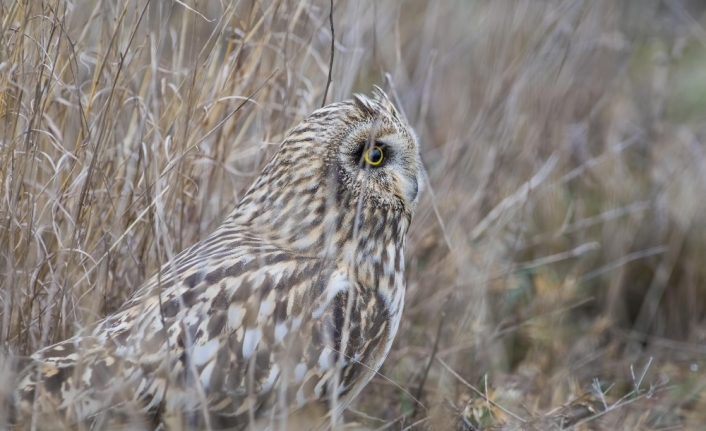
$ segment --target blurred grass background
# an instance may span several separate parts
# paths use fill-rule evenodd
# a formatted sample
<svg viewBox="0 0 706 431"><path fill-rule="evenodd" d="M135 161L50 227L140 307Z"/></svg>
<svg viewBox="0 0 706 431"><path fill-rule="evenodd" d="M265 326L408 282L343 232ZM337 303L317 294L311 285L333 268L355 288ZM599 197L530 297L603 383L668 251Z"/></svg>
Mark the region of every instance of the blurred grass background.
<svg viewBox="0 0 706 431"><path fill-rule="evenodd" d="M706 424L706 34L706 4L697 0L334 0L335 52L328 102L349 98L352 92L368 93L389 74L392 93L420 136L430 183L415 218L408 243L408 291L403 322L388 361L348 413L348 421L372 429L701 430ZM2 0L0 8L0 342L6 359L61 340L112 312L171 256L210 233L230 211L292 126L321 105L329 68L331 37L327 0L174 1Z"/></svg>

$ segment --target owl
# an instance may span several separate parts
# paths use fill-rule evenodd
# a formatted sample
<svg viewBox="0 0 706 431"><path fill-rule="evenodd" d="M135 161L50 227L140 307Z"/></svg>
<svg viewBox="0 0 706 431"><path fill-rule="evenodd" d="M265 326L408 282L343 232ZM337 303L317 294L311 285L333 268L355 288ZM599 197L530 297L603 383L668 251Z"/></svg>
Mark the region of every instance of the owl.
<svg viewBox="0 0 706 431"><path fill-rule="evenodd" d="M231 214L213 234L180 253L135 292L119 310L77 336L36 352L18 375L13 405L16 423L36 422L40 429L231 429L281 429L291 417L314 406L326 412L325 419L333 421L370 380L387 356L400 323L405 293L404 256L406 237L425 177L416 135L381 89L376 88L373 99L362 95L318 109L287 134L285 140Z"/></svg>

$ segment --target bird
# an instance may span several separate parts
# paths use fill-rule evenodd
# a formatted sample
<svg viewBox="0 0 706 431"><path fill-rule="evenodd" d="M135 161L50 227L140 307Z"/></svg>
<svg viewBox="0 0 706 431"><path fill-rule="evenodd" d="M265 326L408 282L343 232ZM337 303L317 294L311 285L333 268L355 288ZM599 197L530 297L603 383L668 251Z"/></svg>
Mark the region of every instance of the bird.
<svg viewBox="0 0 706 431"><path fill-rule="evenodd" d="M298 412L324 405L325 420L334 421L378 371L389 353L401 321L406 286L404 256L407 234L426 179L417 135L383 90L376 86L371 97L355 93L351 99L317 109L291 130L233 211L211 235L180 252L131 295L122 308L69 339L36 351L18 373L12 402L16 427L32 422L48 429L245 429L260 423L260 429L276 429Z"/></svg>

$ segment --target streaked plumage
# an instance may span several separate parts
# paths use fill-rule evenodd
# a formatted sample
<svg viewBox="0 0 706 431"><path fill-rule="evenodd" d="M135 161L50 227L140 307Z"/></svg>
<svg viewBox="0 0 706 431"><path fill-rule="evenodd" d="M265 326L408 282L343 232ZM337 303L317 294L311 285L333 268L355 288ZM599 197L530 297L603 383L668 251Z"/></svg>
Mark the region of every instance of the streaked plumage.
<svg viewBox="0 0 706 431"><path fill-rule="evenodd" d="M16 400L17 415L24 421L34 409L39 420L57 418L67 424L80 423L99 430L108 424L140 424L146 429L163 428L175 420L201 428L247 428L249 421L271 422L314 402L325 402L338 413L362 389L386 358L399 324L404 300L404 241L424 178L416 137L382 91L377 90L375 100L362 96L319 109L292 130L232 214L213 234L182 252L140 288L119 311L103 320L88 332L33 354L33 363L20 374Z"/></svg>

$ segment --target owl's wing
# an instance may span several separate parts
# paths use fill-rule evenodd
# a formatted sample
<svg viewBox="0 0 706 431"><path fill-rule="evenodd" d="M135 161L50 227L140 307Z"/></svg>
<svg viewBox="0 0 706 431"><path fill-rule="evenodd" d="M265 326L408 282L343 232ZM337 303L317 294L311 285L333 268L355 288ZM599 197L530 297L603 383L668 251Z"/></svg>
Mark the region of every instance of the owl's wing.
<svg viewBox="0 0 706 431"><path fill-rule="evenodd" d="M284 411L327 396L331 385L336 385L341 398L354 391L359 378L369 379L369 367L360 365L361 359L375 358L380 339L386 338L384 306L376 296L357 287L344 275L336 274L317 259L290 253L253 238L232 238L225 244L200 243L178 256L172 271L168 267L143 286L119 312L105 319L87 336L80 336L47 348L34 355L35 364L23 373L18 392L24 411L31 411L36 396L40 412L50 411L77 420L133 421L138 412L151 419L158 412L184 412L199 415L205 410L236 423L246 421L250 413L275 408ZM109 419L102 415L109 407Z"/></svg>

